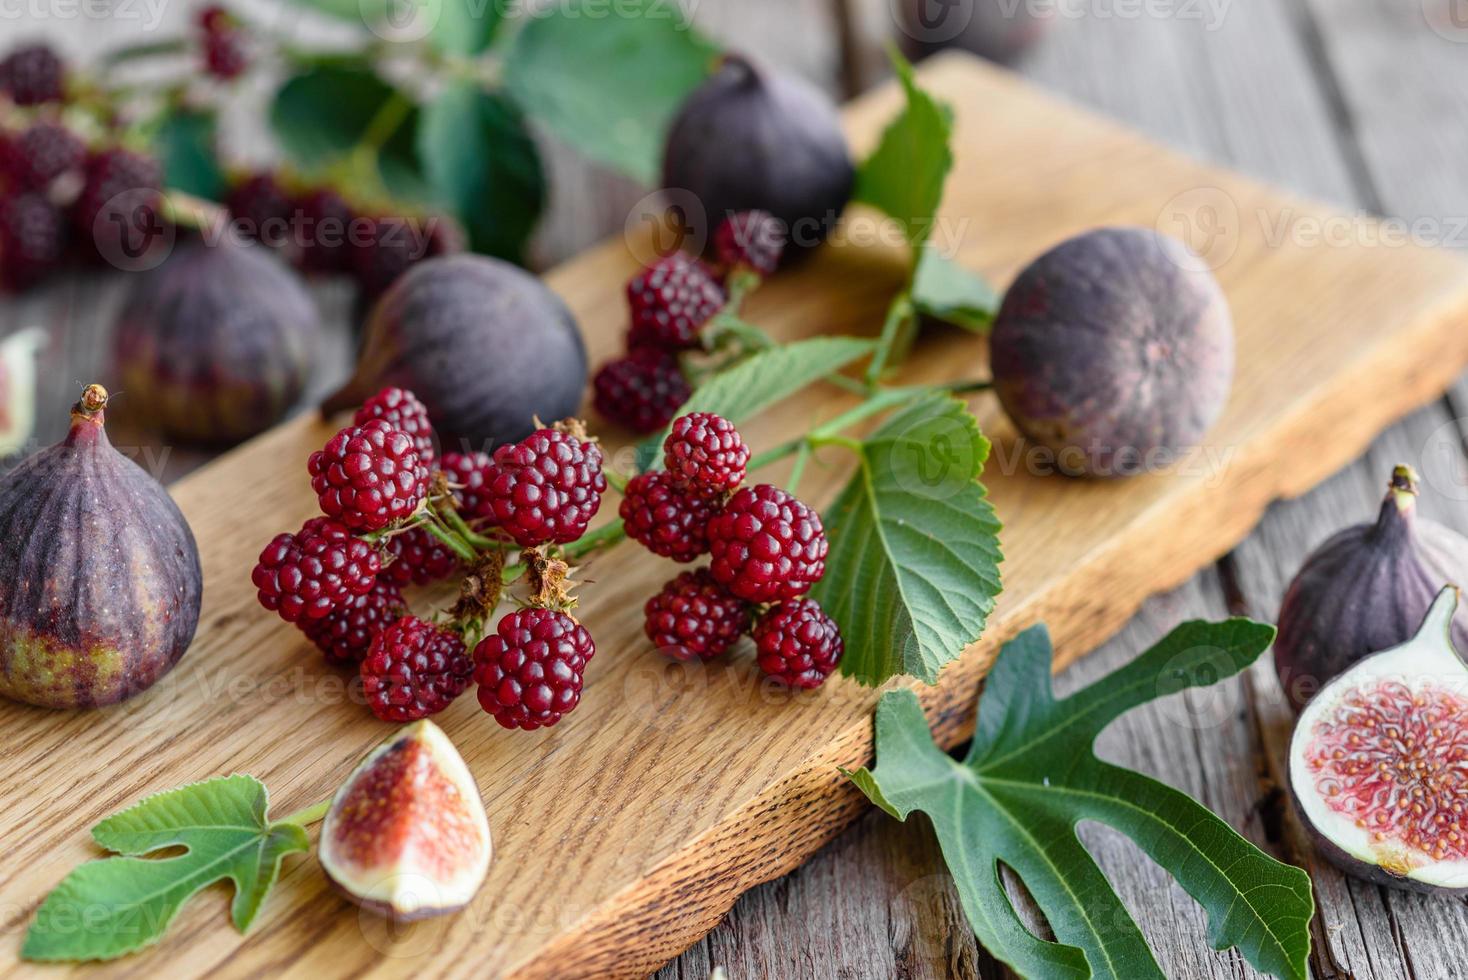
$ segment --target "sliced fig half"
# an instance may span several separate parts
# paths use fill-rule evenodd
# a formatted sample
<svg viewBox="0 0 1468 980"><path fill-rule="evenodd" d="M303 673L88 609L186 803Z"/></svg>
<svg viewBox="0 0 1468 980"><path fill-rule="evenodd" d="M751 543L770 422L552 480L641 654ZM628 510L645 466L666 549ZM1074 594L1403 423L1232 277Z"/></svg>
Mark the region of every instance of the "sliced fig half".
<svg viewBox="0 0 1468 980"><path fill-rule="evenodd" d="M1326 685L1302 712L1290 746L1289 778L1299 811L1323 855L1347 873L1366 880L1408 890L1450 894L1468 894L1468 665L1453 645L1450 631L1460 594L1454 586L1440 592L1416 636L1404 644L1366 658Z"/></svg>
<svg viewBox="0 0 1468 980"><path fill-rule="evenodd" d="M401 922L458 911L468 903L485 879L492 853L490 831L477 784L451 741L435 724L425 719L399 731L393 738L367 756L337 792L324 821L319 848L320 863L331 882L351 900L365 908Z"/></svg>

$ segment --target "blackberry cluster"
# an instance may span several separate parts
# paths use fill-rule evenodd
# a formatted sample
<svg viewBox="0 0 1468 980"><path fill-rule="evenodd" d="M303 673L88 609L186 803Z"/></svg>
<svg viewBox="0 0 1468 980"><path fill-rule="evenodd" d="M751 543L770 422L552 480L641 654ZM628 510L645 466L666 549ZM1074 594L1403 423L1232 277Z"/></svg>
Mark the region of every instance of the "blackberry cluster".
<svg viewBox="0 0 1468 980"><path fill-rule="evenodd" d="M31 44L14 49L0 63L0 91L18 106L29 106L62 101L65 95L65 67L61 59L53 49L43 44Z"/></svg>
<svg viewBox="0 0 1468 980"><path fill-rule="evenodd" d="M272 172L263 172L250 175L234 184L227 194L224 202L234 223L234 230L244 237L275 248L283 246L289 241L294 208L293 201Z"/></svg>
<svg viewBox="0 0 1468 980"><path fill-rule="evenodd" d="M484 491L495 525L523 548L568 543L584 536L590 520L597 512L607 486L600 447L575 432L557 428L540 429L518 443L501 446L493 454L493 469Z"/></svg>
<svg viewBox="0 0 1468 980"><path fill-rule="evenodd" d="M29 191L0 198L0 286L7 290L20 290L35 284L60 265L65 255L68 229L64 213L40 192Z"/></svg>
<svg viewBox="0 0 1468 980"><path fill-rule="evenodd" d="M428 489L428 468L422 464L412 437L396 429L381 419L373 419L362 424L349 426L339 431L323 449L312 454L307 467L324 513L357 531L372 532L409 517L424 499Z"/></svg>
<svg viewBox="0 0 1468 980"><path fill-rule="evenodd" d="M483 709L503 727L530 730L554 725L579 704L587 664L595 653L595 644L589 632L566 612L545 608L527 608L508 614L499 621L496 632L479 642L474 654L478 698Z"/></svg>
<svg viewBox="0 0 1468 980"><path fill-rule="evenodd" d="M352 597L364 595L372 590L380 569L380 558L372 546L354 537L347 526L325 517L310 519L298 532L278 534L261 553L252 575L260 604L290 623L323 618Z"/></svg>
<svg viewBox="0 0 1468 980"><path fill-rule="evenodd" d="M636 433L652 433L667 425L691 393L679 356L700 347L706 326L730 303L728 289L733 275L758 278L778 265L779 249L771 246L769 231L775 220L763 212L746 212L732 216L715 234L724 274L685 253L673 253L644 268L629 280L626 290L631 319L625 356L606 362L594 377L595 407L600 415Z"/></svg>
<svg viewBox="0 0 1468 980"><path fill-rule="evenodd" d="M379 577L368 592L350 597L337 605L324 618L299 620L296 625L322 653L328 663L335 665L357 665L367 654L373 641L382 630L409 612L400 587Z"/></svg>

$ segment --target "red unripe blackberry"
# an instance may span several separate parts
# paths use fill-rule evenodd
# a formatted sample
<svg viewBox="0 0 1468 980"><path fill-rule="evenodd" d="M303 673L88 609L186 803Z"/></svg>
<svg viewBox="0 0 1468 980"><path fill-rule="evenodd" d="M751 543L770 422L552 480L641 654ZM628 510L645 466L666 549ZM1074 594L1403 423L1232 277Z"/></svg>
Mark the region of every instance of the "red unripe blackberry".
<svg viewBox="0 0 1468 980"><path fill-rule="evenodd" d="M751 606L717 583L706 568L681 573L663 586L662 590L647 601L644 608L646 634L662 654L678 661L711 660L727 652L750 627Z"/></svg>
<svg viewBox="0 0 1468 980"><path fill-rule="evenodd" d="M65 255L67 232L64 213L39 192L26 192L0 199L0 286L9 289L19 289L33 284L58 267Z"/></svg>
<svg viewBox="0 0 1468 980"><path fill-rule="evenodd" d="M389 625L408 613L408 608L399 587L380 576L368 593L347 598L321 619L306 619L298 621L297 626L321 651L328 663L336 665L357 664L366 656L375 637Z"/></svg>
<svg viewBox="0 0 1468 980"><path fill-rule="evenodd" d="M453 574L459 567L459 558L454 552L422 528L414 528L388 538L386 550L391 559L383 565L381 576L399 586L424 585L443 580Z"/></svg>
<svg viewBox="0 0 1468 980"><path fill-rule="evenodd" d="M486 491L495 524L524 548L548 543L565 544L580 538L598 509L607 486L601 450L594 442L585 442L572 433L556 429L539 429L518 443L498 447L493 454L494 467Z"/></svg>
<svg viewBox="0 0 1468 980"><path fill-rule="evenodd" d="M674 476L664 471L652 471L636 476L628 483L619 510L628 536L655 554L680 562L690 562L709 551L707 528L721 508L721 501L712 495L696 492L679 484Z"/></svg>
<svg viewBox="0 0 1468 980"><path fill-rule="evenodd" d="M660 259L633 277L626 287L632 317L628 346L632 348L651 346L674 350L688 349L697 345L699 331L728 301L724 290L710 270L700 262L681 252L677 252Z"/></svg>
<svg viewBox="0 0 1468 980"><path fill-rule="evenodd" d="M744 481L750 450L732 423L716 414L707 412L696 412L676 418L664 445L664 458L667 471L683 482L710 493L722 493L734 491Z"/></svg>
<svg viewBox="0 0 1468 980"><path fill-rule="evenodd" d="M768 212L754 210L735 213L724 220L716 230L714 238L715 249L723 266L730 270L746 267L765 277L776 271L785 248L786 234L781 222Z"/></svg>
<svg viewBox="0 0 1468 980"><path fill-rule="evenodd" d="M812 599L794 599L777 605L759 618L752 635L758 652L757 663L762 672L788 687L806 689L818 687L836 668L844 651L844 644L837 624Z"/></svg>
<svg viewBox="0 0 1468 980"><path fill-rule="evenodd" d="M217 78L228 81L236 78L243 73L248 66L249 61L245 46L245 34L239 21L221 6L209 6L199 12L197 20L202 38L205 71Z"/></svg>
<svg viewBox="0 0 1468 980"><path fill-rule="evenodd" d="M567 613L543 608L528 608L507 614L500 620L495 633L483 639L476 648L474 677L481 706L503 727L530 730L553 725L578 705L584 680L584 669L596 650L590 633Z"/></svg>
<svg viewBox="0 0 1468 980"><path fill-rule="evenodd" d="M0 150L4 176L13 189L45 191L57 178L69 172L79 170L86 158L86 146L78 136L65 126L55 122L37 121L23 131L5 140Z"/></svg>
<svg viewBox="0 0 1468 980"><path fill-rule="evenodd" d="M378 418L362 424L345 427L308 459L308 467L323 513L358 531L374 531L411 515L423 500L428 488L428 470L421 463L412 438Z"/></svg>
<svg viewBox="0 0 1468 980"><path fill-rule="evenodd" d="M14 49L0 64L0 91L5 92L16 105L27 106L59 101L64 98L65 69L61 59L52 48L43 44L33 44Z"/></svg>
<svg viewBox="0 0 1468 980"><path fill-rule="evenodd" d="M252 573L260 604L292 623L324 617L352 596L363 595L371 591L380 569L380 558L372 546L352 536L350 529L338 522L325 518L312 518L297 533L280 533L263 550Z"/></svg>
<svg viewBox="0 0 1468 980"><path fill-rule="evenodd" d="M115 147L91 154L86 163L84 186L72 210L74 227L83 240L95 243L97 234L127 236L128 255L141 254L148 242L148 236L161 229L161 218L157 213L161 202L162 170L157 160L120 147Z"/></svg>
<svg viewBox="0 0 1468 980"><path fill-rule="evenodd" d="M691 395L691 389L673 354L654 348L639 348L631 351L626 357L607 362L597 373L593 381L595 409L603 416L641 435L664 428Z"/></svg>
<svg viewBox="0 0 1468 980"><path fill-rule="evenodd" d="M256 173L235 184L229 192L224 203L230 212L235 228L243 237L273 247L281 247L290 241L294 204L272 173Z"/></svg>
<svg viewBox="0 0 1468 980"><path fill-rule="evenodd" d="M298 199L294 207L298 213L301 239L299 259L301 268L308 272L326 274L346 272L349 264L349 239L357 216L346 200L330 188L318 188Z"/></svg>
<svg viewBox="0 0 1468 980"><path fill-rule="evenodd" d="M461 453L448 451L443 458L441 467L450 482L460 516L471 521L493 520L493 511L488 486L494 471L494 462L488 454L481 452Z"/></svg>
<svg viewBox="0 0 1468 980"><path fill-rule="evenodd" d="M809 590L824 574L828 544L819 515L795 497L774 485L762 484L741 489L725 504L724 509L711 523L708 530L713 576L738 596L757 604L796 598Z"/></svg>
<svg viewBox="0 0 1468 980"><path fill-rule="evenodd" d="M366 401L355 413L354 420L357 425L361 425L373 419L380 419L388 423L393 429L405 433L412 439L422 465L431 467L435 460L434 435L426 407L411 391L396 387L385 387Z"/></svg>
<svg viewBox="0 0 1468 980"><path fill-rule="evenodd" d="M373 714L383 721L408 722L424 718L443 710L466 689L474 674L474 665L462 638L454 632L413 616L403 616L378 634L360 665L364 696Z"/></svg>

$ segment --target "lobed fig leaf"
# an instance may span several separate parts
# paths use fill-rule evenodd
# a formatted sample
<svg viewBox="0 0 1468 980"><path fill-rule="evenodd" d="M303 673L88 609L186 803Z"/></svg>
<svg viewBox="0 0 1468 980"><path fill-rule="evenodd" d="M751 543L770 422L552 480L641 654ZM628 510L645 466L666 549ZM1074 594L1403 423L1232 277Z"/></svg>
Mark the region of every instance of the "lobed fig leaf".
<svg viewBox="0 0 1468 980"><path fill-rule="evenodd" d="M310 851L305 829L296 823L269 821L267 788L252 776L238 774L184 786L152 796L98 823L91 832L99 845L122 856L93 860L72 871L42 902L26 935L21 956L38 961L113 959L155 943L187 900L209 884L228 879L235 885L230 917L240 933L249 929L287 854ZM180 856L144 857L175 846L187 849Z"/></svg>
<svg viewBox="0 0 1468 980"><path fill-rule="evenodd" d="M1075 833L1078 821L1095 820L1128 835L1208 912L1210 941L1217 950L1233 946L1256 968L1282 978L1306 978L1313 901L1306 873L1273 860L1189 796L1141 774L1102 762L1093 753L1094 740L1115 718L1163 693L1204 686L1237 674L1267 648L1274 631L1266 625L1235 619L1220 623L1186 622L1127 666L1068 698L1055 700L1051 685L1052 648L1044 626L1034 626L1003 647L984 686L973 743L961 763L934 745L917 695L907 689L884 693L876 712L876 765L848 775L872 801L900 820L919 810L930 816L976 938L991 952L1022 975L1130 980L1164 977L1140 930ZM1047 919L1059 942L1041 941L1022 924L999 876L1000 863L1017 873Z"/></svg>

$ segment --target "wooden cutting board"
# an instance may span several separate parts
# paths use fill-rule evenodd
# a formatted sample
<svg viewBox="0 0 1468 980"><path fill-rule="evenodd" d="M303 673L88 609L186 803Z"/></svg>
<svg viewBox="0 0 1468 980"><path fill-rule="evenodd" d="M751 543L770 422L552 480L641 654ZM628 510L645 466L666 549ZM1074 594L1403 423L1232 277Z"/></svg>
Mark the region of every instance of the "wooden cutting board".
<svg viewBox="0 0 1468 980"><path fill-rule="evenodd" d="M949 183L942 233L961 243L958 259L1004 285L1021 265L1058 239L1099 224L1133 223L1181 235L1214 262L1238 324L1239 371L1231 402L1200 466L1120 483L1082 482L1027 473L1012 430L986 395L973 401L996 450L985 478L1003 523L1005 591L986 637L922 694L945 745L971 732L974 691L999 642L1039 619L1050 623L1060 667L1090 650L1123 624L1146 595L1181 582L1244 536L1272 499L1300 493L1357 455L1383 426L1437 395L1468 363L1468 267L1456 257L1374 236L1374 226L1180 157L966 57L929 61L921 80L956 108L956 169ZM495 861L479 898L460 915L395 931L331 894L313 858L293 856L248 938L230 928L222 886L189 905L159 947L105 967L123 975L262 974L566 977L643 975L711 929L745 888L790 871L866 806L837 771L869 760L875 693L840 679L796 697L761 686L747 650L707 668L665 664L642 638L640 605L676 569L629 544L598 558L584 570L583 617L599 641L581 707L556 728L534 733L501 731L467 695L437 719L459 747L482 788L496 843ZM0 704L7 744L0 770L0 822L8 857L0 871L0 962L12 969L31 910L74 864L96 854L86 831L97 819L150 793L227 772L252 772L270 785L278 814L327 798L360 757L393 731L349 699L344 676L327 669L294 630L257 607L247 577L259 549L274 532L295 527L314 510L303 461L333 430L308 415L251 442L172 488L200 539L207 590L199 637L179 668L149 693L114 709L68 714ZM782 337L875 332L902 271L903 252L869 245L830 248L754 296L747 314ZM595 363L618 350L625 322L621 286L635 265L628 242L614 241L550 275L581 320ZM930 331L903 371L904 380L945 380L985 373L985 341L956 331ZM758 451L849 405L850 396L818 386L741 428ZM854 148L864 153L901 102L891 85L853 104L845 116ZM850 461L831 448L805 476L803 494L825 503L845 478Z"/></svg>

